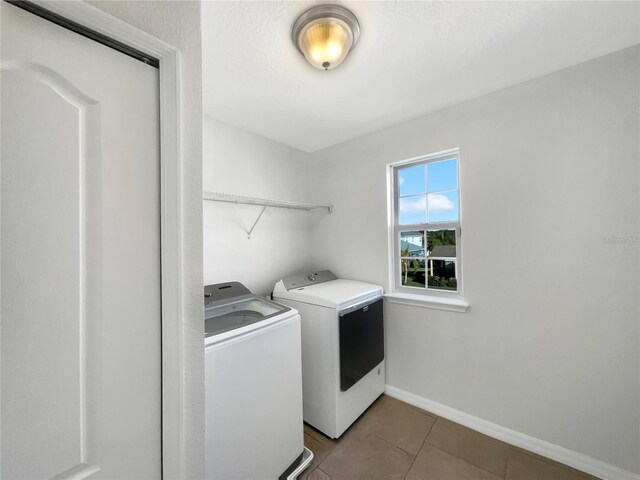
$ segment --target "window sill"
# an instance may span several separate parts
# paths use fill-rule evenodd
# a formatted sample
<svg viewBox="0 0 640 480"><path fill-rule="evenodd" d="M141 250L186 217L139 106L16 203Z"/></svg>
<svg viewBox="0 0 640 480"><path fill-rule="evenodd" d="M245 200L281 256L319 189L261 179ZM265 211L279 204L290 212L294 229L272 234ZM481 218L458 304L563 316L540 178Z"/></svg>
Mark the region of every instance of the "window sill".
<svg viewBox="0 0 640 480"><path fill-rule="evenodd" d="M396 293L389 293L384 295L388 302L425 308L430 308L447 311L462 313L466 312L470 305L461 297L444 297L432 295L423 295L407 293Z"/></svg>

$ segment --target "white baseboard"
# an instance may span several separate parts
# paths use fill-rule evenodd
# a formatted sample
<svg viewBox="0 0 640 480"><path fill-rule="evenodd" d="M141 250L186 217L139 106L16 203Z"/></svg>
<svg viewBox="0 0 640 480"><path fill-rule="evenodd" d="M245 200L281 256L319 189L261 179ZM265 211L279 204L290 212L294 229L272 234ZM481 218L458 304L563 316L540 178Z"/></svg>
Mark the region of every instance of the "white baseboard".
<svg viewBox="0 0 640 480"><path fill-rule="evenodd" d="M606 463L585 455L545 441L527 435L479 418L447 406L392 386L387 384L385 394L447 419L507 443L527 450L590 474L606 480L640 480L640 475Z"/></svg>

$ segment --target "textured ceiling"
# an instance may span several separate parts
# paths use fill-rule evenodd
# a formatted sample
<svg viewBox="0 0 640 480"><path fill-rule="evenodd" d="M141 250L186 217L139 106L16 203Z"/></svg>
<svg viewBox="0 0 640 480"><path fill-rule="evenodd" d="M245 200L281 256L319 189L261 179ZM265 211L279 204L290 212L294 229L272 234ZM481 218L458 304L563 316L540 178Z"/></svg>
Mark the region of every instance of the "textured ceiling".
<svg viewBox="0 0 640 480"><path fill-rule="evenodd" d="M427 113L640 43L640 2L359 2L353 1L339 2L358 15L362 29L360 41L342 65L335 70L324 72L309 66L291 42L290 31L296 16L314 2L250 1L206 1L202 3L204 112L215 119L308 152L313 151L393 125Z"/></svg>

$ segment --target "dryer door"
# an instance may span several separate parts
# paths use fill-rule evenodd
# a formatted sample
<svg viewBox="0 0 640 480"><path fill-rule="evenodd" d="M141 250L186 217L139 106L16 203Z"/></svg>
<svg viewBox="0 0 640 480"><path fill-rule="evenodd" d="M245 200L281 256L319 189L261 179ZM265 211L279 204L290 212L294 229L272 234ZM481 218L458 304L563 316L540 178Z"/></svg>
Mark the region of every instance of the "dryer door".
<svg viewBox="0 0 640 480"><path fill-rule="evenodd" d="M345 392L384 360L384 355L383 300L381 298L365 306L340 316L339 322L340 344L340 389Z"/></svg>

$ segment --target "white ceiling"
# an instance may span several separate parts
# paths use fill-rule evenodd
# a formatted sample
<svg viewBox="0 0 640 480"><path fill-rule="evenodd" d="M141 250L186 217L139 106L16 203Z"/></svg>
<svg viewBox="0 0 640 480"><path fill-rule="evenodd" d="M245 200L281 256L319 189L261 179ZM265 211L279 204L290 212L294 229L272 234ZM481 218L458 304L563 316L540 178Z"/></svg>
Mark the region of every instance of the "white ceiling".
<svg viewBox="0 0 640 480"><path fill-rule="evenodd" d="M308 152L313 151L387 127L448 106L640 43L640 2L375 2L353 1L339 2L358 15L362 30L360 41L342 65L326 73L310 66L292 44L289 33L296 16L315 2L251 1L205 1L202 6L203 54L203 92L205 113L223 122Z"/></svg>

